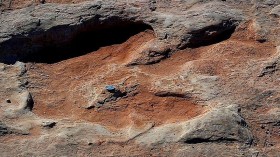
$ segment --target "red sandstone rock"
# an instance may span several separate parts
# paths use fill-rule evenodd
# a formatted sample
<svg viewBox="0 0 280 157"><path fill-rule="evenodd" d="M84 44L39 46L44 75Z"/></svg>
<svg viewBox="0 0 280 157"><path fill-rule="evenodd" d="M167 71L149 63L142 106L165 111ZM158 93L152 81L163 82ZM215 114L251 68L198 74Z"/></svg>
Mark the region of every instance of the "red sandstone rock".
<svg viewBox="0 0 280 157"><path fill-rule="evenodd" d="M277 156L279 152L279 106L280 102L279 17L279 1L237 1L233 0L221 1L139 1L67 1L46 1L46 5L23 0L13 2L10 10L4 10L0 16L0 146L1 156L210 156ZM105 91L108 84L117 88L114 92ZM0 9L5 9L7 0L4 6Z"/></svg>

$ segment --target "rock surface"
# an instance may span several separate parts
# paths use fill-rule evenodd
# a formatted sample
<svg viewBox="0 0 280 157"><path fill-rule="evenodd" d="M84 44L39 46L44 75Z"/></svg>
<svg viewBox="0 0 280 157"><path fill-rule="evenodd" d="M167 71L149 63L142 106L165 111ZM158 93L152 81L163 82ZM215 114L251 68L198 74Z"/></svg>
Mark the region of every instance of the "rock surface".
<svg viewBox="0 0 280 157"><path fill-rule="evenodd" d="M49 0L34 2L30 0L7 1L3 0L0 4L0 126L0 156L164 156L279 156L280 81L280 19L279 10L280 2L276 0L238 0L190 0L174 1L140 0L129 1L125 0Z"/></svg>

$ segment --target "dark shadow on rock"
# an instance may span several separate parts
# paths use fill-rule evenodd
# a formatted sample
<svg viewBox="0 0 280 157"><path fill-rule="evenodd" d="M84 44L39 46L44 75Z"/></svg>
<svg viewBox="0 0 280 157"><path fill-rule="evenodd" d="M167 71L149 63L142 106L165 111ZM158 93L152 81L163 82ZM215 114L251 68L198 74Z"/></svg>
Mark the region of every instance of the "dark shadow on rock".
<svg viewBox="0 0 280 157"><path fill-rule="evenodd" d="M214 140L207 138L193 138L191 139L190 139L184 142L188 144L192 144L207 143L213 143L211 142L220 143L230 143L238 141L236 139L226 138L212 139Z"/></svg>
<svg viewBox="0 0 280 157"><path fill-rule="evenodd" d="M8 64L12 64L18 61L26 62L47 63L52 64L60 61L79 56L95 51L102 47L123 43L127 40L132 36L148 29L152 30L151 26L141 23L118 21L120 19L111 19L111 21L105 22L101 24L95 21L89 21L84 23L80 25L72 26L67 25L59 26L52 28L45 32L38 30L29 33L28 36L16 36L5 42L0 45L0 50L4 50L0 56L0 62Z"/></svg>
<svg viewBox="0 0 280 157"><path fill-rule="evenodd" d="M183 44L179 46L179 49L190 48L197 48L202 46L206 46L218 43L226 40L230 38L233 33L234 33L236 28L236 23L235 25L234 21L225 21L221 23L220 24L211 26L198 30L194 31L190 33L191 37L190 40L186 41L185 42L183 38L182 42Z"/></svg>

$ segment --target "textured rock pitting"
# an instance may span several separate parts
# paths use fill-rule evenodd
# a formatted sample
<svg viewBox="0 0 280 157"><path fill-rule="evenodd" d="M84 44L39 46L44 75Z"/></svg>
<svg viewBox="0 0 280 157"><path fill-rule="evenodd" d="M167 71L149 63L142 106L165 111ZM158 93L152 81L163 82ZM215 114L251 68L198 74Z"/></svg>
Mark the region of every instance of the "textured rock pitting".
<svg viewBox="0 0 280 157"><path fill-rule="evenodd" d="M0 91L0 146L1 156L209 156L277 156L279 152L279 104L280 100L279 77L279 32L279 1L275 0L260 1L210 0L175 1L137 0L133 1L121 0L94 0L75 4L54 4L47 0L41 4L13 10L4 10L0 15L0 63ZM115 90L104 90L105 85L113 85ZM19 0L16 4L25 2L28 0ZM69 1L59 0L60 3Z"/></svg>

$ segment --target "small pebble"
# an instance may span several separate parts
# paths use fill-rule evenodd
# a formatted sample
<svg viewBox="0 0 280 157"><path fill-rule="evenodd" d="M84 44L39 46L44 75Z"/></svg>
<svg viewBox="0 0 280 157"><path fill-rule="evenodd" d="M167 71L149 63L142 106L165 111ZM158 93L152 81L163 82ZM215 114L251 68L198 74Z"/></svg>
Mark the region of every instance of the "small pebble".
<svg viewBox="0 0 280 157"><path fill-rule="evenodd" d="M111 92L115 91L116 88L112 85L108 85L104 88L108 91Z"/></svg>

